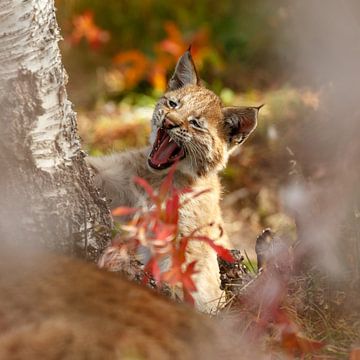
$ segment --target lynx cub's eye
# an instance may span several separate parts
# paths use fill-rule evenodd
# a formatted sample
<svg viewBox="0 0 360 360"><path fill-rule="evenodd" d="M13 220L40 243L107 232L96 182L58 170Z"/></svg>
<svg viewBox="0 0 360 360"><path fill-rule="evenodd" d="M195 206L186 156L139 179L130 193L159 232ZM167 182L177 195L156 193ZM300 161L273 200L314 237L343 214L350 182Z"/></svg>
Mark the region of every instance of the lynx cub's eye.
<svg viewBox="0 0 360 360"><path fill-rule="evenodd" d="M168 107L174 109L178 106L178 103L176 101L172 100L169 99L167 103L168 103Z"/></svg>
<svg viewBox="0 0 360 360"><path fill-rule="evenodd" d="M192 118L189 120L189 124L194 127L199 128L200 128L200 129L204 127L202 122L198 119L196 118Z"/></svg>

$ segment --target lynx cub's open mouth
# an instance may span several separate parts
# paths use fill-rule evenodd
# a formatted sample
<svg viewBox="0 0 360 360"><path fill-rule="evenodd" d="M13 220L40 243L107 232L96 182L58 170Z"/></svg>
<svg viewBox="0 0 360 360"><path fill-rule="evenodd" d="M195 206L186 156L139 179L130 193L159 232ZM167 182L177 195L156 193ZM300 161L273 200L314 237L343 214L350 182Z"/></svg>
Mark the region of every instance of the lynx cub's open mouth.
<svg viewBox="0 0 360 360"><path fill-rule="evenodd" d="M173 140L170 137L164 128L159 128L157 132L157 136L154 143L153 148L149 156L148 161L149 165L153 168L159 170L167 168L177 161L182 159L185 157L185 153L184 149L180 146Z"/></svg>

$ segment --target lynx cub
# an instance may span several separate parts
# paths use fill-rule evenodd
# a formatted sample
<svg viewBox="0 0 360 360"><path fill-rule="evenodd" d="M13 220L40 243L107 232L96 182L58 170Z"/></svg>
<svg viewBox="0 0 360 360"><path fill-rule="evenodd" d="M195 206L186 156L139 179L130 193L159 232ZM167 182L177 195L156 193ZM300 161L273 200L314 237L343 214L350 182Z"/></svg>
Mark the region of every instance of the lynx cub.
<svg viewBox="0 0 360 360"><path fill-rule="evenodd" d="M221 225L223 221L219 204L221 189L218 172L226 166L229 154L237 145L242 144L256 126L258 112L260 107L223 107L218 96L201 85L190 51L186 51L179 60L174 73L169 82L167 91L158 102L153 113L150 146L144 149L126 152L99 158L90 158L89 162L97 174L95 180L112 201L111 206L138 206L147 200L142 190L133 183L134 175L145 178L154 188L158 187L172 164L179 161L173 184L179 188L190 187L196 190L211 189L211 191L187 203L182 209L180 215L180 232L186 235L195 229L202 227L201 233L217 241L219 245L230 247L226 235L219 236L219 227L206 225L212 223ZM219 287L219 271L215 252L205 244L194 242L189 246L188 261L197 260L197 274L195 280L198 290L194 297L197 308L202 311L210 311L217 306L217 300L221 294Z"/></svg>

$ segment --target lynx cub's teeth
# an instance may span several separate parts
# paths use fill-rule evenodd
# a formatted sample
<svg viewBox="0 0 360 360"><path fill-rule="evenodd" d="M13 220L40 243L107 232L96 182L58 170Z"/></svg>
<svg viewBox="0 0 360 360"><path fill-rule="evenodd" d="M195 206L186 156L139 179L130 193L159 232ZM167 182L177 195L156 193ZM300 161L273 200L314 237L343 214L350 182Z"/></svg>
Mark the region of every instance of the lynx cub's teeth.
<svg viewBox="0 0 360 360"><path fill-rule="evenodd" d="M174 139L170 138L169 142L170 144L173 140Z"/></svg>

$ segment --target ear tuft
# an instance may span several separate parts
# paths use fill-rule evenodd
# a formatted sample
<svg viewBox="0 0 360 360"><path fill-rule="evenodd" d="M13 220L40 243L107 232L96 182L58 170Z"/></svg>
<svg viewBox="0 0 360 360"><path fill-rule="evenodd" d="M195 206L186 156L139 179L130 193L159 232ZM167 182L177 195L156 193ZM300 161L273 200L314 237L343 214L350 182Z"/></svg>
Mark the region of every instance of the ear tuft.
<svg viewBox="0 0 360 360"><path fill-rule="evenodd" d="M168 90L175 90L184 86L188 84L200 85L200 80L197 73L194 62L191 55L190 48L179 58L174 73L171 78L168 84Z"/></svg>
<svg viewBox="0 0 360 360"><path fill-rule="evenodd" d="M224 118L224 130L227 137L228 144L230 148L240 144L244 142L250 134L255 128L257 124L257 119L259 108L255 107L227 107L222 110Z"/></svg>

